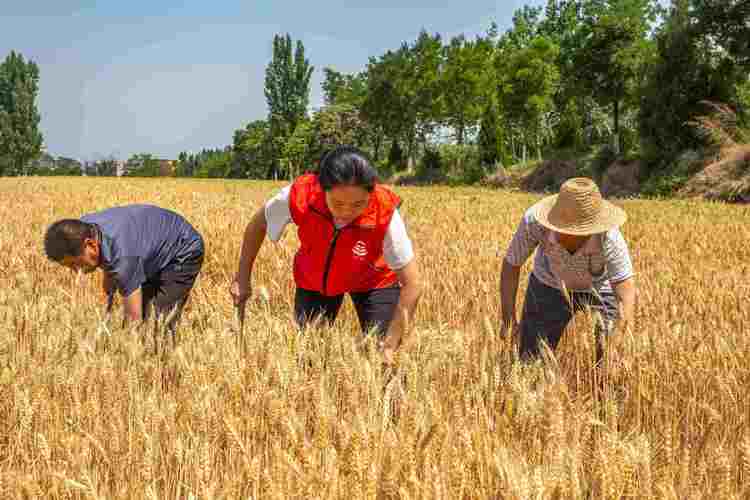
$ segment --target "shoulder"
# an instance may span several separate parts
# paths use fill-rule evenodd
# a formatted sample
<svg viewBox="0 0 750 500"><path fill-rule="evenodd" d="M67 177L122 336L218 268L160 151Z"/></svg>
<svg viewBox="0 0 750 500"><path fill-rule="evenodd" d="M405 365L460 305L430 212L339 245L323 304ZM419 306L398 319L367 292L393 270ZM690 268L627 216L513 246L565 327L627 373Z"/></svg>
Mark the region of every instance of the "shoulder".
<svg viewBox="0 0 750 500"><path fill-rule="evenodd" d="M525 211L522 217L519 225L519 229L523 229L530 234L539 239L547 232L547 229L537 221L535 214L535 206L532 206Z"/></svg>
<svg viewBox="0 0 750 500"><path fill-rule="evenodd" d="M374 189L373 193L377 200L380 205L390 209L394 210L400 207L402 203L402 199L395 193L390 189L382 185L377 184Z"/></svg>
<svg viewBox="0 0 750 500"><path fill-rule="evenodd" d="M604 233L603 234L603 245L608 246L622 247L627 245L624 236L619 228L613 228Z"/></svg>
<svg viewBox="0 0 750 500"><path fill-rule="evenodd" d="M311 174L305 174L300 176L296 178L292 184L293 187L300 188L311 186L313 187L319 185L318 176L315 174L309 173Z"/></svg>
<svg viewBox="0 0 750 500"><path fill-rule="evenodd" d="M314 202L317 197L323 192L316 174L306 174L297 178L289 187L288 197L287 195L289 209L293 218L296 222L297 217L307 212L309 205Z"/></svg>
<svg viewBox="0 0 750 500"><path fill-rule="evenodd" d="M301 197L307 197L312 193L322 190L317 175L313 174L306 174L295 179L293 183L289 187L290 197L295 201Z"/></svg>

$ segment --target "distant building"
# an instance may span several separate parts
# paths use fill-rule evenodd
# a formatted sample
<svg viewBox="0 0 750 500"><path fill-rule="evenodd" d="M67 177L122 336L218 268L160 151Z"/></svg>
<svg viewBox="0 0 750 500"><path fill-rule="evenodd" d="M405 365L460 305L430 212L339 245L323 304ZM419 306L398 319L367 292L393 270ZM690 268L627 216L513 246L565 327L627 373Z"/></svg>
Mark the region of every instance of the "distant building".
<svg viewBox="0 0 750 500"><path fill-rule="evenodd" d="M117 160L115 161L115 165L116 177L120 177L126 174L127 170L127 162L123 160Z"/></svg>

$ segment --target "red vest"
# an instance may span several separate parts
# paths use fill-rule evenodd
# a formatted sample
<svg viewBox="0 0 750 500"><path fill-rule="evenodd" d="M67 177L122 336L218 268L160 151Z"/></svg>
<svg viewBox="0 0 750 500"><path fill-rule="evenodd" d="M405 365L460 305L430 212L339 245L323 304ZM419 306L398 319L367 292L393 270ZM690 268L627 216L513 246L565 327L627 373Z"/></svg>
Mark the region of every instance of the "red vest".
<svg viewBox="0 0 750 500"><path fill-rule="evenodd" d="M291 187L289 204L292 218L298 229L298 234L301 245L294 259L294 278L298 287L328 296L334 296L349 292L362 292L374 289L389 287L397 282L397 276L387 265L383 256L383 242L393 214L400 203L399 197L387 189L377 185L371 194L369 205L361 215L350 224L340 229L335 228L333 217L325 202L325 194L315 174L307 174L298 178Z"/></svg>

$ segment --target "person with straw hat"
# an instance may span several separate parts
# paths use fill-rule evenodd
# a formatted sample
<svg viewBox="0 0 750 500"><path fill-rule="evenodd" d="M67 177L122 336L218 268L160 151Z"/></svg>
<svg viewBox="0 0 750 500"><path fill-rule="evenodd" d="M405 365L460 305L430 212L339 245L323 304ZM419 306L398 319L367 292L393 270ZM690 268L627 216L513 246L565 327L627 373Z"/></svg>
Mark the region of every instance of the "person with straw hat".
<svg viewBox="0 0 750 500"><path fill-rule="evenodd" d="M603 199L597 185L587 177L571 178L563 184L558 194L545 197L526 211L509 246L503 262L501 277L502 335L517 331L520 336L519 356L526 361L540 356L542 340L555 350L563 332L575 313L585 309L592 309L596 320L597 362L603 357L603 339L613 333L617 320L628 326L633 317L636 297L634 273L627 244L619 228L626 220L626 213L622 209ZM521 268L535 249L537 250L519 325L516 314L516 298Z"/></svg>

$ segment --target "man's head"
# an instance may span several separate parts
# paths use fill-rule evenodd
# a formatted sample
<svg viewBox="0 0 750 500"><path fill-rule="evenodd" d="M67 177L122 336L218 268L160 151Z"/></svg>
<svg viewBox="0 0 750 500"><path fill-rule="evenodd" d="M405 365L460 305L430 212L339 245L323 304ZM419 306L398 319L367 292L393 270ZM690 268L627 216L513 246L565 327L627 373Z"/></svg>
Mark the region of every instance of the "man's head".
<svg viewBox="0 0 750 500"><path fill-rule="evenodd" d="M44 241L45 251L49 259L75 271L81 270L85 273L91 273L99 267L100 261L100 244L95 226L76 219L63 219L52 224L47 230Z"/></svg>

